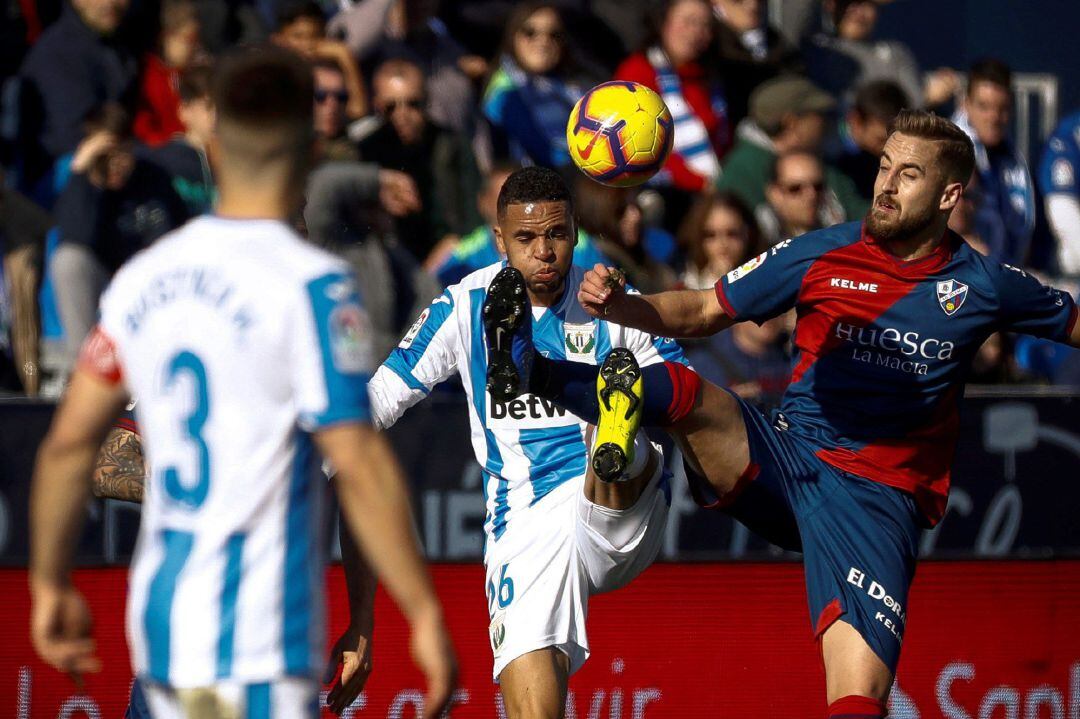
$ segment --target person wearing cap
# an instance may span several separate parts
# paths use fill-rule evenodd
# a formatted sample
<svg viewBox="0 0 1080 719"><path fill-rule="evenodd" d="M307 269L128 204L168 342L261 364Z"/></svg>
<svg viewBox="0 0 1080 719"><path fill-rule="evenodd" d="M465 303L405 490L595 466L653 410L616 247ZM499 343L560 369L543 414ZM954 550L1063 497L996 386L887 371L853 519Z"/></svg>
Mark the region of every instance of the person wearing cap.
<svg viewBox="0 0 1080 719"><path fill-rule="evenodd" d="M766 203L766 188L777 156L797 151L820 155L829 113L836 108L835 98L805 78L798 76L782 76L761 84L750 97L749 114L737 127L735 145L725 159L724 172L717 184L717 189L733 192L754 209ZM825 165L825 185L837 198L847 220L862 218L869 206L859 194L853 181L838 170Z"/></svg>

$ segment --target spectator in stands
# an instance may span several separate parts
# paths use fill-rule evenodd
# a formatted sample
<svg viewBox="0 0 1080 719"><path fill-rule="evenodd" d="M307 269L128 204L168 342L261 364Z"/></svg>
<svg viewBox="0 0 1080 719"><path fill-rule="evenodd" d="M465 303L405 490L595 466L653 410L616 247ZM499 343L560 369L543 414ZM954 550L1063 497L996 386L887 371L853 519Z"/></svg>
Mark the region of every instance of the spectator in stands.
<svg viewBox="0 0 1080 719"><path fill-rule="evenodd" d="M173 189L185 204L188 216L193 217L210 211L216 196L216 190L207 153L214 131L215 114L210 92L213 67L206 62L189 66L179 77L178 88L179 101L178 114L184 133L175 135L165 144L146 153L146 159L159 167L170 176Z"/></svg>
<svg viewBox="0 0 1080 719"><path fill-rule="evenodd" d="M1013 355L1014 343L1006 333L996 332L988 337L978 350L973 360L968 378L969 384L1005 384L1034 379L1019 369Z"/></svg>
<svg viewBox="0 0 1080 719"><path fill-rule="evenodd" d="M830 159L833 165L854 181L856 189L867 203L872 201L874 182L878 174L880 159L892 120L903 109L910 106L910 102L899 85L891 81L879 80L870 82L860 87L856 93L853 104L846 114L846 122L841 139L841 149Z"/></svg>
<svg viewBox="0 0 1080 719"><path fill-rule="evenodd" d="M421 211L396 219L396 239L423 265L438 244L453 245L463 233L480 223L474 202L479 184L479 172L467 138L432 123L426 114L426 85L421 69L414 63L401 59L384 62L373 76L374 105L383 122L359 142L361 158L383 167L402 170L412 178L420 191ZM441 257L443 250L440 246L431 260Z"/></svg>
<svg viewBox="0 0 1080 719"><path fill-rule="evenodd" d="M769 81L755 90L750 99L750 116L739 124L735 146L726 158L724 171L716 188L736 193L750 208L757 208L766 202L765 192L774 159L779 155L795 151L803 151L820 154L827 124L827 116L835 107L835 99L806 79L795 76L783 76ZM837 198L847 220L862 218L869 205L859 194L852 180L834 168L825 166L825 183Z"/></svg>
<svg viewBox="0 0 1080 719"><path fill-rule="evenodd" d="M702 377L722 387L726 387L748 401L765 403L778 400L790 382L791 368L790 359L785 351L783 338L787 324L787 317L782 315L768 320L759 325L754 322L743 322L733 325L729 332L722 332L701 341L685 343L687 358Z"/></svg>
<svg viewBox="0 0 1080 719"><path fill-rule="evenodd" d="M314 129L318 139L317 151L319 161L356 161L359 157L359 151L356 144L347 135L347 119L345 110L348 100L348 93L344 76L337 64L330 61L319 61L314 64Z"/></svg>
<svg viewBox="0 0 1080 719"><path fill-rule="evenodd" d="M646 49L629 56L616 71L615 79L638 82L658 92L672 111L675 129L675 137L673 151L657 180L672 185L680 191L699 192L720 176L720 162L731 146L731 130L726 101L719 78L711 71L708 52L714 33L712 7L708 0L667 0L658 6L652 17L652 30Z"/></svg>
<svg viewBox="0 0 1080 719"><path fill-rule="evenodd" d="M979 215L979 234L987 241L1003 240L1002 244L990 244L989 256L996 261L1022 266L1026 263L1035 221L1034 188L1026 160L1014 147L1008 135L1012 106L1011 72L1007 65L997 59L985 59L975 62L969 72L967 90L963 106L952 119L968 133L975 145L976 166L984 204L988 211Z"/></svg>
<svg viewBox="0 0 1080 719"><path fill-rule="evenodd" d="M30 187L52 170L55 161L73 151L83 137L82 124L92 110L107 101L130 102L136 89L137 63L134 53L116 34L127 9L128 0L73 0L60 19L45 30L25 59L21 72L21 114L24 187Z"/></svg>
<svg viewBox="0 0 1080 719"><path fill-rule="evenodd" d="M651 256L647 250L647 233L665 232L658 228L650 228L645 225L642 210L637 201L639 190L635 188L615 188L602 185L582 175L575 182L575 205L578 215L579 228L592 238L598 251L609 259L608 263L621 269L625 274L629 284L645 294L664 291L675 286L678 278L674 270L663 262ZM575 260L580 265L584 257L575 250Z"/></svg>
<svg viewBox="0 0 1080 719"><path fill-rule="evenodd" d="M921 80L918 64L909 48L900 42L873 39L878 13L877 0L825 0L824 7L832 18L835 34L822 33L813 37L806 50L808 70L814 81L848 104L853 100L856 88L874 80L890 80L900 85L906 95L928 107L935 107L950 101L959 88L959 78L953 70L941 67L929 75L925 84Z"/></svg>
<svg viewBox="0 0 1080 719"><path fill-rule="evenodd" d="M699 196L688 212L679 230L679 244L687 250L687 265L681 278L683 285L689 289L710 289L724 275L748 261L764 249L757 224L751 211L737 195L729 192L719 192Z"/></svg>
<svg viewBox="0 0 1080 719"><path fill-rule="evenodd" d="M979 176L977 170L971 177L949 219L948 227L959 235L978 252L984 255L989 255L991 246L1001 246L1003 242L1000 226L993 223L979 220L980 215L990 211L983 198L979 183ZM985 238L981 233L986 228L1000 232L996 237Z"/></svg>
<svg viewBox="0 0 1080 719"><path fill-rule="evenodd" d="M441 284L445 287L456 283L472 272L488 266L505 258L497 248L492 227L497 220L496 209L498 194L507 177L520 167L514 164L506 162L496 164L487 174L477 198L477 207L484 222L462 237L460 241L434 270ZM579 227L574 254L574 264L590 268L597 263L608 264L608 259L597 250L594 240Z"/></svg>
<svg viewBox="0 0 1080 719"><path fill-rule="evenodd" d="M329 36L342 38L355 57L361 60L366 71L390 59L407 59L419 65L424 73L430 87L427 111L435 122L449 129L471 136L475 130L475 95L473 85L488 73L488 64L484 57L469 53L452 37L434 11L438 3L434 0L367 0L349 5L333 16L328 27Z"/></svg>
<svg viewBox="0 0 1080 719"><path fill-rule="evenodd" d="M502 256L496 247L493 226L497 221L497 199L503 183L519 166L508 162L496 164L486 175L476 199L477 207L482 223L462 236L460 240L435 268L435 273L443 287L455 284L472 272L501 260Z"/></svg>
<svg viewBox="0 0 1080 719"><path fill-rule="evenodd" d="M844 218L843 211L835 195L826 185L824 164L817 155L803 151L792 151L778 156L773 163L766 192L767 202L754 210L766 244L771 245L807 232L842 222Z"/></svg>
<svg viewBox="0 0 1080 719"><path fill-rule="evenodd" d="M179 76L194 60L199 50L199 37L200 29L195 3L191 0L164 0L161 5L159 42L156 52L147 53L143 63L139 95L133 126L136 138L146 145L155 146L163 144L184 131L179 115Z"/></svg>
<svg viewBox="0 0 1080 719"><path fill-rule="evenodd" d="M276 28L271 39L279 45L291 49L311 61L327 60L337 64L345 79L348 96L346 115L351 119L357 119L367 114L367 100L361 74L355 58L346 43L328 38L326 34L325 16L320 6L312 0L288 0L281 4L277 16Z"/></svg>
<svg viewBox="0 0 1080 719"><path fill-rule="evenodd" d="M497 156L508 156L517 162L527 162L555 169L570 167L570 160L566 143L566 122L572 108L588 86L576 73L573 59L566 46L564 25L556 7L546 2L527 2L520 5L508 21L498 67L492 75L484 94L482 111L490 126Z"/></svg>
<svg viewBox="0 0 1080 719"><path fill-rule="evenodd" d="M54 208L60 243L50 263L60 317L65 331L70 360L74 360L80 345L95 320L99 295L110 277L132 255L187 219L186 207L173 190L169 176L155 165L137 156L133 148L129 114L115 104L103 106L86 122L86 138L78 145L71 162L71 177Z"/></svg>
<svg viewBox="0 0 1080 719"><path fill-rule="evenodd" d="M393 220L419 209L419 194L412 180L405 173L364 162L325 162L311 173L308 180L303 220L310 240L340 255L351 264L363 288L365 310L372 324L374 360L382 361L422 309L439 290L437 283L404 248L392 241Z"/></svg>
<svg viewBox="0 0 1080 719"><path fill-rule="evenodd" d="M1038 173L1038 186L1044 202L1045 211L1055 243L1058 269L1060 273L1073 276L1080 275L1080 182L1077 177L1080 167L1080 112L1076 112L1061 121L1048 141L1040 162Z"/></svg>
<svg viewBox="0 0 1080 719"><path fill-rule="evenodd" d="M16 191L0 184L0 308L0 391L21 392L32 396L37 394L40 385L38 292L41 278L41 265L46 235L53 222L44 210Z"/></svg>
<svg viewBox="0 0 1080 719"><path fill-rule="evenodd" d="M720 22L716 42L719 58L718 71L723 80L730 121L734 128L748 113L749 96L755 88L764 82L781 74L801 74L804 70L804 64L798 49L787 41L778 30L767 22L767 9L765 0L712 0L715 13Z"/></svg>

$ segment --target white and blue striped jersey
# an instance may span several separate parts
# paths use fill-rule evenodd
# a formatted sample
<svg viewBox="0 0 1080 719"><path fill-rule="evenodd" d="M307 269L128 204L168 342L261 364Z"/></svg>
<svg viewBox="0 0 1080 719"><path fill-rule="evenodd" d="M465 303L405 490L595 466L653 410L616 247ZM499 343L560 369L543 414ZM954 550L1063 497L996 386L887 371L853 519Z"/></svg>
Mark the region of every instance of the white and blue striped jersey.
<svg viewBox="0 0 1080 719"><path fill-rule="evenodd" d="M407 409L426 397L433 387L457 372L468 396L473 449L484 474L483 490L487 511L484 527L490 541L498 541L512 522L517 510L531 506L557 487L586 473L585 421L544 399L528 394L505 404L495 403L486 391L486 343L481 317L487 286L505 263L497 263L470 274L436 298L422 314L373 377L368 387L375 424L384 428L393 424ZM537 351L549 358L600 365L614 346L632 350L642 367L667 360L687 363L677 343L590 317L576 301L576 289L582 281L585 270L575 265L569 273L561 302L550 308L533 307L532 333Z"/></svg>
<svg viewBox="0 0 1080 719"><path fill-rule="evenodd" d="M370 330L347 264L303 241L283 223L203 217L166 236L123 266L102 298L99 331L113 342L127 390L139 399L135 411L150 472L137 547L130 574L127 628L135 670L142 677L178 688L206 687L220 681L258 683L286 676L317 677L325 638L320 509L326 483L320 480L309 433L336 423L370 421L366 384L371 372Z"/></svg>

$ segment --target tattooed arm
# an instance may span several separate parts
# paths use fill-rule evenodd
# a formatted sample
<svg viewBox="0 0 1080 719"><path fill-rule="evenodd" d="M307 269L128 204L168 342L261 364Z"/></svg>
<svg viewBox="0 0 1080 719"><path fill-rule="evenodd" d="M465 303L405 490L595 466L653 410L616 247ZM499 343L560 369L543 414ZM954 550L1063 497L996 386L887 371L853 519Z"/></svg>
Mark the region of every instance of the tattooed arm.
<svg viewBox="0 0 1080 719"><path fill-rule="evenodd" d="M92 480L93 493L96 497L117 499L135 502L142 502L145 480L145 469L140 436L132 431L115 426L110 432L100 450L96 462Z"/></svg>

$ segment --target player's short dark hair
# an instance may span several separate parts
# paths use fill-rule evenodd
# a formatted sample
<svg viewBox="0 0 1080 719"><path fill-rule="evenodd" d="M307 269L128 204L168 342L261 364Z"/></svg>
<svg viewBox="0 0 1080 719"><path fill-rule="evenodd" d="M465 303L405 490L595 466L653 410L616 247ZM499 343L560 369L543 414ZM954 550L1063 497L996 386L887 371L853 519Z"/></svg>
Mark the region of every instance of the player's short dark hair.
<svg viewBox="0 0 1080 719"><path fill-rule="evenodd" d="M201 99L206 99L210 97L214 70L213 65L209 62L197 62L181 72L178 82L178 94L181 102L185 103Z"/></svg>
<svg viewBox="0 0 1080 719"><path fill-rule="evenodd" d="M236 50L223 59L216 68L211 87L211 98L216 108L218 137L222 147L232 162L246 165L247 169L254 169L272 162L297 156L310 150L313 139L313 79L310 65L288 50L267 45Z"/></svg>
<svg viewBox="0 0 1080 719"><path fill-rule="evenodd" d="M1003 88L1011 93L1011 85L1012 75L1011 70L1007 64L997 58L982 58L973 63L969 70L968 77L968 94L970 95L972 89L978 82L987 82Z"/></svg>
<svg viewBox="0 0 1080 719"><path fill-rule="evenodd" d="M975 165L974 146L969 136L954 123L929 111L904 109L896 116L890 128L890 134L897 133L933 141L938 145L938 161L948 182L959 182L966 185L972 174Z"/></svg>
<svg viewBox="0 0 1080 719"><path fill-rule="evenodd" d="M281 4L275 15L275 30L279 31L301 19L311 19L316 21L321 25L325 25L326 17L320 5L312 0L291 0Z"/></svg>
<svg viewBox="0 0 1080 719"><path fill-rule="evenodd" d="M878 120L888 125L905 108L910 107L911 102L904 90L896 83L888 80L878 80L866 83L859 88L854 96L853 109L863 120Z"/></svg>
<svg viewBox="0 0 1080 719"><path fill-rule="evenodd" d="M573 212L573 201L571 191L561 176L553 170L543 167L531 166L517 170L507 178L500 191L497 202L497 215L503 217L508 206L515 204L522 204L540 202L566 202Z"/></svg>

